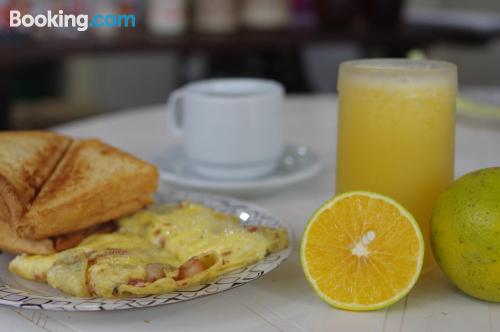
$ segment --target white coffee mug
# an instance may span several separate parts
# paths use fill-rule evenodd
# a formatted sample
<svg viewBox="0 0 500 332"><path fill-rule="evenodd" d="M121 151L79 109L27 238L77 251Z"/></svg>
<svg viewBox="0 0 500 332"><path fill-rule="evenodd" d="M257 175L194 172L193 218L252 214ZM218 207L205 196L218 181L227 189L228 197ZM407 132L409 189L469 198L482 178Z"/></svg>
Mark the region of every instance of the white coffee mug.
<svg viewBox="0 0 500 332"><path fill-rule="evenodd" d="M277 82L269 80L244 78L216 79L197 81L175 91L171 95L167 104L170 128L173 135L183 137L186 157L192 163L193 169L203 176L222 179L252 178L262 176L273 171L279 160L283 149L282 126L282 111L284 96L283 86Z"/></svg>

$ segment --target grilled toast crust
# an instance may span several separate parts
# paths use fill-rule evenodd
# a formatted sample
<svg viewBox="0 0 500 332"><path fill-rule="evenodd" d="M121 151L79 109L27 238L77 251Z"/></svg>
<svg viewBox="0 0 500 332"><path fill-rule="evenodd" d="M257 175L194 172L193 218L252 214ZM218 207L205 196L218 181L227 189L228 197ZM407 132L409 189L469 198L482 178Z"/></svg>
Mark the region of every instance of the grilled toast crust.
<svg viewBox="0 0 500 332"><path fill-rule="evenodd" d="M55 133L38 131L9 131L0 133L0 198L4 203L0 210L0 222L8 222L12 224L24 214L45 181L54 170L57 164L70 144L71 139Z"/></svg>
<svg viewBox="0 0 500 332"><path fill-rule="evenodd" d="M25 239L20 238L14 231L9 223L0 222L0 249L13 253L20 253L35 254L46 255L55 253L54 245L52 239L35 240Z"/></svg>
<svg viewBox="0 0 500 332"><path fill-rule="evenodd" d="M153 203L152 193L156 191L158 180L158 172L156 167L98 140L74 140L52 174L46 182L34 201L31 207L21 219L16 220L15 229L21 237L33 239L41 239L84 229L94 225L127 215Z"/></svg>

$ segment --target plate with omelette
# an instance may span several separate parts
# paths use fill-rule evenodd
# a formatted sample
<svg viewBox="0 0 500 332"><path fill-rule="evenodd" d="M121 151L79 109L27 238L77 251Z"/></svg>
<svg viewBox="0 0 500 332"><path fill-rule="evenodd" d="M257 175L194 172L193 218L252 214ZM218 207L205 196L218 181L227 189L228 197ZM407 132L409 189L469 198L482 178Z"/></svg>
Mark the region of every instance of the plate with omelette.
<svg viewBox="0 0 500 332"><path fill-rule="evenodd" d="M37 167L33 174L49 174L34 191L28 190L17 177L0 153L0 249L0 304L33 309L73 311L95 311L137 308L177 303L219 293L246 284L277 268L290 254L291 233L288 227L276 217L257 206L231 198L201 193L172 191L165 187L157 188L157 172L154 166L100 142L65 142L65 146L57 150L39 147L33 147L32 133L24 133L17 137L0 137L0 143L22 140L27 146L21 157L8 159L18 161L30 155L29 148L38 151L62 151L51 171L46 172ZM37 177L31 176L29 186L37 186ZM60 213L59 204L67 209L65 213ZM7 183L5 174L9 174L11 181ZM48 159L45 155L42 159L46 165ZM17 195L9 198L8 193Z"/></svg>

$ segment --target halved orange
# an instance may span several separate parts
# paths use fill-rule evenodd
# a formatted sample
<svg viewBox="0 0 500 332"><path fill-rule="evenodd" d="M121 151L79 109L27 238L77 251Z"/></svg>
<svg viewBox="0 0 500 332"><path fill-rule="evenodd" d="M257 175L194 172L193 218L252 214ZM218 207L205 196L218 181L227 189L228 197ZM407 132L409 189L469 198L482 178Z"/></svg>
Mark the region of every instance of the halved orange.
<svg viewBox="0 0 500 332"><path fill-rule="evenodd" d="M424 240L417 222L407 210L391 198L369 192L353 191L336 196L324 203L313 215L306 226L301 243L301 261L305 276L319 296L330 305L343 309L359 311L376 310L392 304L408 294L416 282L421 272L424 255Z"/></svg>

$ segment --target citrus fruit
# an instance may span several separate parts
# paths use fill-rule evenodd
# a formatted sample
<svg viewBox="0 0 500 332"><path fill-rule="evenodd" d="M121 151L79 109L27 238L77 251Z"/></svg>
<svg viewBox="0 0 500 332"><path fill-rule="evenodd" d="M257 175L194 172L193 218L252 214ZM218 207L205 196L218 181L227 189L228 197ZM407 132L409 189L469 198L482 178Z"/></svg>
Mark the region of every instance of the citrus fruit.
<svg viewBox="0 0 500 332"><path fill-rule="evenodd" d="M334 197L323 204L313 215L306 226L301 243L301 262L306 278L320 297L330 305L343 309L359 311L376 310L394 303L406 295L415 284L421 271L424 255L424 241L417 223L410 213L398 203L388 197L369 192L351 191Z"/></svg>
<svg viewBox="0 0 500 332"><path fill-rule="evenodd" d="M437 262L441 269L458 288L471 296L488 301L500 302L500 168L489 168L468 174L455 181L448 189L439 196L433 214L430 226L431 244Z"/></svg>

